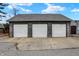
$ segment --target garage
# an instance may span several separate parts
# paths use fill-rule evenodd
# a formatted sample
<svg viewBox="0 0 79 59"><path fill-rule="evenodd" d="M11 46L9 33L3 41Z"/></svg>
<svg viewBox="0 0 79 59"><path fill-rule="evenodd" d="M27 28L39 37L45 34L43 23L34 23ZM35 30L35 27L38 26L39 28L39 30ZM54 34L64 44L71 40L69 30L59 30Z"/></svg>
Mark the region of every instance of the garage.
<svg viewBox="0 0 79 59"><path fill-rule="evenodd" d="M28 35L28 25L26 24L14 24L14 35L12 36L17 37L27 37Z"/></svg>
<svg viewBox="0 0 79 59"><path fill-rule="evenodd" d="M60 37L70 37L71 36L70 31L70 25L71 19L63 15L59 14L20 14L13 17L13 18L9 20L9 30L10 28L9 32L9 36L12 37L21 37L36 38L45 38Z"/></svg>
<svg viewBox="0 0 79 59"><path fill-rule="evenodd" d="M66 24L52 24L52 37L66 37Z"/></svg>
<svg viewBox="0 0 79 59"><path fill-rule="evenodd" d="M47 24L33 24L32 29L32 37L47 37Z"/></svg>

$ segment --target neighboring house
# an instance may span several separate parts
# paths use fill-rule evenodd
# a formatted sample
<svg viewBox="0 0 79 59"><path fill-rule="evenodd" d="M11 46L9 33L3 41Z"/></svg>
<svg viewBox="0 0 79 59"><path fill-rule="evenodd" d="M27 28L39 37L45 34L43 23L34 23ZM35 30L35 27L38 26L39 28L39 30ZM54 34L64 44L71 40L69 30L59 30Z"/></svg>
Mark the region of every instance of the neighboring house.
<svg viewBox="0 0 79 59"><path fill-rule="evenodd" d="M9 24L7 23L5 24L4 25L5 29L5 33L7 33L8 35L9 31Z"/></svg>
<svg viewBox="0 0 79 59"><path fill-rule="evenodd" d="M9 20L9 24L10 32L9 30L10 37L34 37L32 38L41 37L45 37L43 38L52 37L69 37L70 35L70 21L72 20L67 17L63 15L59 14L19 14L21 15L17 15Z"/></svg>
<svg viewBox="0 0 79 59"><path fill-rule="evenodd" d="M4 33L5 31L5 29L4 24L1 24L0 22L0 33Z"/></svg>
<svg viewBox="0 0 79 59"><path fill-rule="evenodd" d="M73 34L76 35L74 34L79 35L79 21L78 20L75 20L71 21L71 35Z"/></svg>

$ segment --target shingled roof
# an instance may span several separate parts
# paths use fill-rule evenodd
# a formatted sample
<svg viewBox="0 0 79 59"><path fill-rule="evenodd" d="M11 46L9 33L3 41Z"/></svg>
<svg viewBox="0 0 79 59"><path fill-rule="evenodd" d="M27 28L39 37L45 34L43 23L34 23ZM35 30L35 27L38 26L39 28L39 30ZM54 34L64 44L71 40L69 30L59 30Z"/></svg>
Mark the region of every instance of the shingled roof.
<svg viewBox="0 0 79 59"><path fill-rule="evenodd" d="M9 20L10 22L15 21L71 21L71 19L63 15L59 14L20 14L15 16Z"/></svg>

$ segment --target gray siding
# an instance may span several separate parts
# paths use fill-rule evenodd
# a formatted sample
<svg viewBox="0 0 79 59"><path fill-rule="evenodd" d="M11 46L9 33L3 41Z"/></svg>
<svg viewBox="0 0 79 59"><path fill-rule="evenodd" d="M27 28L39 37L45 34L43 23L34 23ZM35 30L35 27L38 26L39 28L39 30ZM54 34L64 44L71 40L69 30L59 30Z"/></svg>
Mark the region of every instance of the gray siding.
<svg viewBox="0 0 79 59"><path fill-rule="evenodd" d="M28 23L28 37L32 37L32 23Z"/></svg>
<svg viewBox="0 0 79 59"><path fill-rule="evenodd" d="M48 26L47 28L48 32L47 30L47 35L48 37L52 37L52 23L48 23L47 26Z"/></svg>
<svg viewBox="0 0 79 59"><path fill-rule="evenodd" d="M9 28L9 36L12 37L13 37L13 33L14 35L13 30L13 23L10 23Z"/></svg>
<svg viewBox="0 0 79 59"><path fill-rule="evenodd" d="M67 34L66 32L67 37L71 36L70 33L70 22L67 22L66 27L66 28Z"/></svg>

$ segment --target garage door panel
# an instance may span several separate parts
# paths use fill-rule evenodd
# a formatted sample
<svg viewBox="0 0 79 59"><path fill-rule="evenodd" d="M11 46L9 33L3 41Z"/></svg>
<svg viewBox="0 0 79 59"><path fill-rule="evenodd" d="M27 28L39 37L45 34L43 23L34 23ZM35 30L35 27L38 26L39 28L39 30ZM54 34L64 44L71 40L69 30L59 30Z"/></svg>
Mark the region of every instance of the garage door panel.
<svg viewBox="0 0 79 59"><path fill-rule="evenodd" d="M33 24L33 29L32 27L33 32L32 36L35 37L47 37L47 24Z"/></svg>
<svg viewBox="0 0 79 59"><path fill-rule="evenodd" d="M52 37L66 37L66 24L52 24Z"/></svg>
<svg viewBox="0 0 79 59"><path fill-rule="evenodd" d="M28 29L28 28L27 24L15 24L14 27L14 37L27 37Z"/></svg>

